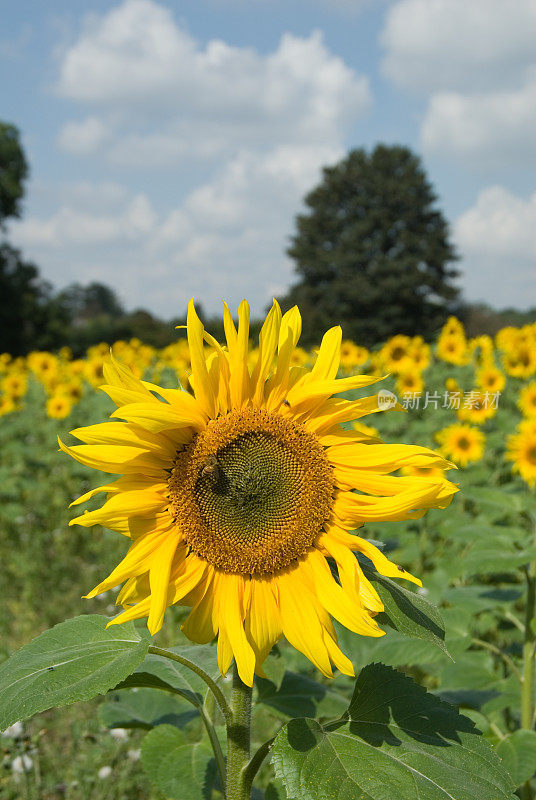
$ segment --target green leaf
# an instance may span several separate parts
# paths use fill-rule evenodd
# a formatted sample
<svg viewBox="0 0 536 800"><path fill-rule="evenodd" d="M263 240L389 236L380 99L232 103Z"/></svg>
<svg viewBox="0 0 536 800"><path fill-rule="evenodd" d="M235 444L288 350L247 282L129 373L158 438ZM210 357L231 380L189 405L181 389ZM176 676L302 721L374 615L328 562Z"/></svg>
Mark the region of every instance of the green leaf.
<svg viewBox="0 0 536 800"><path fill-rule="evenodd" d="M210 746L204 741L193 743L189 742L181 731L170 725L158 725L143 739L141 756L143 766L149 778L166 797L175 800L209 800L216 780L216 766Z"/></svg>
<svg viewBox="0 0 536 800"><path fill-rule="evenodd" d="M500 574L519 570L520 567L528 563L536 558L536 548L529 548L522 551L508 552L503 548L498 547L496 548L474 548L465 557L463 561L464 573L468 575Z"/></svg>
<svg viewBox="0 0 536 800"><path fill-rule="evenodd" d="M354 800L359 797L368 800L505 800L512 798L513 786L493 749L478 733L471 721L400 673L383 665L373 664L363 669L357 680L348 713L340 722L325 726L312 719L292 719L276 737L272 753L276 776L284 782L288 797L298 800Z"/></svg>
<svg viewBox="0 0 536 800"><path fill-rule="evenodd" d="M445 637L445 626L441 615L437 608L417 593L409 591L388 578L379 574L366 564L361 564L362 568L365 575L374 585L384 605L384 611L376 617L380 624L385 623L407 637L430 641L441 649L444 653L449 654L444 641Z"/></svg>
<svg viewBox="0 0 536 800"><path fill-rule="evenodd" d="M168 658L153 654L149 654L138 668L120 684L114 688L118 689L139 687L163 689L181 695L198 707L202 705L204 697L207 691L207 685L202 678L186 666ZM216 680L221 675L218 670L216 648L209 645L198 645L194 646L182 646L171 648L169 651L182 656L204 670L208 675Z"/></svg>
<svg viewBox="0 0 536 800"><path fill-rule="evenodd" d="M536 732L532 730L518 730L513 733L506 736L497 746L496 751L502 760L503 765L512 778L516 786L519 786L531 778L536 770Z"/></svg>
<svg viewBox="0 0 536 800"><path fill-rule="evenodd" d="M97 615L79 616L59 624L40 635L9 658L0 667L0 731L18 720L22 720L47 709L89 699L105 693L132 672L143 660L151 643L147 635L142 638L132 623L114 626L106 629L107 618Z"/></svg>
<svg viewBox="0 0 536 800"><path fill-rule="evenodd" d="M302 716L337 717L345 712L347 705L347 699L330 686L326 686L303 675L291 672L286 672L279 689L270 681L260 678L256 679L258 694L257 703L267 706L279 716L287 717Z"/></svg>
<svg viewBox="0 0 536 800"><path fill-rule="evenodd" d="M508 493L499 489L487 487L472 487L464 491L464 497L475 502L477 506L491 507L496 508L503 513L512 512L520 513L523 509L523 497L518 493Z"/></svg>
<svg viewBox="0 0 536 800"><path fill-rule="evenodd" d="M110 728L137 728L150 729L158 725L167 723L181 728L198 715L197 711L193 710L190 704L185 701L157 690L148 688L136 690L123 689L110 695L109 700L101 705L99 709L99 716L103 724Z"/></svg>

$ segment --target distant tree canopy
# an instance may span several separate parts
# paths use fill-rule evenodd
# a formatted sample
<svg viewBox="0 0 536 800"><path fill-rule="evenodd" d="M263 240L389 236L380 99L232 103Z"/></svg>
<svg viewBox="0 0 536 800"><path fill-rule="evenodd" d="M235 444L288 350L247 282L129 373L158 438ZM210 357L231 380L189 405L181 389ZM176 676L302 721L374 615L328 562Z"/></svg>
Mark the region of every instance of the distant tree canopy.
<svg viewBox="0 0 536 800"><path fill-rule="evenodd" d="M24 182L28 174L28 165L20 142L18 129L14 126L0 121L0 228L3 227L5 219L12 217L19 217L21 213L21 203L24 193Z"/></svg>
<svg viewBox="0 0 536 800"><path fill-rule="evenodd" d="M362 344L372 345L395 333L420 334L428 338L441 325L458 293L451 281L458 273L450 265L458 258L449 239L447 222L435 204L437 199L417 156L406 147L378 145L369 155L364 149L353 150L339 164L324 169L322 182L304 198L308 211L296 218L297 231L287 252L296 262L295 269L300 279L280 301L285 309L297 302L303 314L303 339L305 343L316 342L320 331L331 325L342 323L344 336Z"/></svg>

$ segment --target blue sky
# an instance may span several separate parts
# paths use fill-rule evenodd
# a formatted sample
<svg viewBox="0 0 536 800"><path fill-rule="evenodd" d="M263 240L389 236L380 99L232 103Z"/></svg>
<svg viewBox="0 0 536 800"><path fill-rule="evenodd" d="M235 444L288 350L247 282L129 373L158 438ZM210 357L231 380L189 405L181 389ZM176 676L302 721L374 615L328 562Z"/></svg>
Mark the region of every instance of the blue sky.
<svg viewBox="0 0 536 800"><path fill-rule="evenodd" d="M377 141L406 144L421 155L461 256L461 286L467 299L525 308L536 304L536 195L535 190L536 68L533 43L536 30L536 0L340 0L199 0L49 1L5 3L0 34L1 118L19 126L32 169L22 221L11 224L9 234L58 289L70 282L104 281L115 288L127 308L144 307L166 318L181 313L192 294L210 311L219 311L222 297L235 305L246 295L257 314L293 281L292 263L284 253L304 194L318 182L322 165L337 162L350 147L372 147Z"/></svg>

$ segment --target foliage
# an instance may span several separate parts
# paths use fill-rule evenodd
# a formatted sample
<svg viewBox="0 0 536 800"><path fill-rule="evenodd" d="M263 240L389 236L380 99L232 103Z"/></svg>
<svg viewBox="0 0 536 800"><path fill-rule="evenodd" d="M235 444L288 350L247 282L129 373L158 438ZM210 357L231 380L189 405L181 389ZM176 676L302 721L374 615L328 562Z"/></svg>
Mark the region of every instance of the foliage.
<svg viewBox="0 0 536 800"><path fill-rule="evenodd" d="M340 647L349 654L359 675L356 681L339 674L332 683L320 676L301 654L281 642L265 664L266 677L255 679L252 750L262 749L252 795L255 800L329 800L348 797L490 798L533 797L536 744L533 691L529 692L536 636L534 621L536 601L535 546L536 498L505 459L507 440L523 417L517 403L520 390L531 379L507 375L495 416L476 422L486 437L481 459L450 475L462 488L451 507L405 523L370 523L358 533L384 545L389 558L423 579L423 589L409 590L377 574L366 560L362 567L382 598L386 610L377 618L387 635L375 640L338 628ZM122 536L68 527L67 500L106 480L57 455L55 437L89 420L101 419L112 407L105 395L85 389L65 420L49 418L44 407L49 383L30 357L16 369L26 369L28 387L23 406L0 419L0 561L0 613L0 698L4 725L52 704L98 695L87 707L42 712L24 725L24 735L2 738L8 766L23 753L34 763L26 778L33 794L57 800L123 800L171 797L222 800L217 758L225 759L225 716L231 693L230 682L218 676L214 645L191 646L179 631L183 610L170 608L168 625L152 643L136 626L104 628L113 611L114 593L88 601L79 598L106 564L115 563L125 548ZM442 401L447 380L470 392L484 364L497 363L534 335L530 327L499 334L502 350L490 341L463 341L462 363L452 364L433 354L421 373L428 393L441 399L402 412L369 416L385 441L411 441L433 446L436 432L453 424L458 413ZM114 352L150 378L156 369L163 384L174 385L184 344L156 353L141 343L121 343ZM0 796L20 800L24 779L11 766L0 778ZM76 362L47 354L58 371ZM72 655L79 656L84 675L75 683ZM109 645L120 638L123 651L109 660ZM21 693L14 692L12 674L18 663ZM372 359L359 367L370 372L385 365ZM104 764L111 766L112 778L97 777ZM394 348L382 347L373 352L392 358ZM127 748L141 750L139 761L131 761ZM395 390L396 374L380 385ZM47 700L34 703L40 691L47 693ZM76 618L41 633L67 617Z"/></svg>
<svg viewBox="0 0 536 800"><path fill-rule="evenodd" d="M299 281L282 301L285 308L297 303L304 313L303 338L309 345L316 339L317 331L338 323L343 323L346 336L362 344L370 345L394 333L420 334L427 338L440 327L457 292L450 280L458 274L449 265L456 257L448 236L447 223L435 204L437 199L418 158L405 147L379 145L369 154L362 149L354 150L336 166L324 168L322 182L304 198L308 211L296 217L297 230L288 253L295 261Z"/></svg>
<svg viewBox="0 0 536 800"><path fill-rule="evenodd" d="M11 217L19 217L21 213L21 203L24 192L24 185L28 172L28 167L24 152L20 142L18 129L13 125L0 121L0 231L4 226L5 220Z"/></svg>

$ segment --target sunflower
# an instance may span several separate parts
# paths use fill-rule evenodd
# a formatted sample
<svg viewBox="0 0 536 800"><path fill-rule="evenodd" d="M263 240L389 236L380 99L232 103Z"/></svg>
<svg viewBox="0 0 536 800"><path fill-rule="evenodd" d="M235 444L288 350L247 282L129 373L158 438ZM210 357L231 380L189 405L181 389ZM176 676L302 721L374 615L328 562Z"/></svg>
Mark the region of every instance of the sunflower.
<svg viewBox="0 0 536 800"><path fill-rule="evenodd" d="M465 336L465 333L463 323L454 316L450 316L442 328L441 335L462 334L460 335Z"/></svg>
<svg viewBox="0 0 536 800"><path fill-rule="evenodd" d="M0 388L5 395L15 400L20 400L25 396L27 389L27 378L25 374L17 372L12 372L5 376L0 382Z"/></svg>
<svg viewBox="0 0 536 800"><path fill-rule="evenodd" d="M512 471L518 473L532 489L536 484L536 430L531 430L527 428L525 430L508 438L506 458L513 462Z"/></svg>
<svg viewBox="0 0 536 800"><path fill-rule="evenodd" d="M234 657L241 679L249 686L272 647L283 635L326 676L332 676L332 664L345 674L353 674L352 662L340 651L331 616L356 633L374 637L384 635L374 618L384 605L362 572L353 551L367 555L382 574L421 582L393 563L365 539L348 533L367 521L415 519L429 508L447 506L457 488L449 481L390 475L402 466L448 466L448 462L431 450L418 446L365 443L360 432L342 430L341 424L379 410L377 395L352 401L330 396L375 383L368 375L337 379L342 329L334 327L324 335L313 369L291 365L302 322L296 306L283 316L275 301L260 331L258 359L251 373L247 368L249 341L249 307L245 301L240 304L238 330L226 305L224 315L226 349L204 330L191 301L188 308L187 331L191 357L193 394L140 381L114 359L104 364L105 391L118 406L113 421L77 429L71 433L85 444L61 448L80 462L106 472L125 474L119 479L86 493L74 503L84 502L100 491L109 495L103 507L70 521L85 527L100 523L133 539L124 560L86 596L93 597L125 581L116 601L125 608L110 624L146 617L152 635L161 628L166 607L176 603L192 608L181 629L193 642L206 643L218 636L218 664L223 675ZM334 577L329 563L336 564L338 579ZM203 342L212 350L207 358Z"/></svg>
<svg viewBox="0 0 536 800"><path fill-rule="evenodd" d="M13 411L17 410L17 406L12 398L7 396L0 396L0 417L8 414L13 412Z"/></svg>
<svg viewBox="0 0 536 800"><path fill-rule="evenodd" d="M463 401L457 411L457 416L460 420L477 424L482 424L487 420L492 418L496 415L498 408L498 396L493 396L488 392L483 392L476 390L472 390L471 392L465 393Z"/></svg>
<svg viewBox="0 0 536 800"><path fill-rule="evenodd" d="M442 452L460 466L465 467L471 462L479 461L483 456L485 440L484 434L478 429L466 424L453 424L439 431L435 434L435 438L441 445Z"/></svg>
<svg viewBox="0 0 536 800"><path fill-rule="evenodd" d="M504 354L503 359L503 365L506 372L509 376L523 379L528 378L536 373L536 348L534 344L520 343Z"/></svg>
<svg viewBox="0 0 536 800"><path fill-rule="evenodd" d="M64 394L54 394L47 400L46 407L47 414L50 418L59 419L63 419L70 414L72 407L72 400Z"/></svg>
<svg viewBox="0 0 536 800"><path fill-rule="evenodd" d="M386 369L390 372L398 373L411 365L410 355L411 339L407 336L399 334L390 338L382 348L380 354L383 363Z"/></svg>
<svg viewBox="0 0 536 800"><path fill-rule="evenodd" d="M448 363L459 365L463 365L467 363L467 342L463 334L450 333L445 335L442 334L437 341L436 352L438 358Z"/></svg>
<svg viewBox="0 0 536 800"><path fill-rule="evenodd" d="M362 434L363 434L362 441L376 441L381 442L379 431L375 427L367 425L359 421L354 421L352 424L352 429Z"/></svg>
<svg viewBox="0 0 536 800"><path fill-rule="evenodd" d="M410 370L405 370L399 373L396 383L396 388L399 394L403 395L406 394L422 394L424 387L424 381L420 372L414 368Z"/></svg>
<svg viewBox="0 0 536 800"><path fill-rule="evenodd" d="M532 417L536 417L536 381L533 381L526 385L520 393L518 401L518 405L524 416L532 418Z"/></svg>
<svg viewBox="0 0 536 800"><path fill-rule="evenodd" d="M402 468L401 475L424 477L432 479L442 479L444 476L444 471L439 467L430 467L424 466L420 467L415 466L411 467L406 467Z"/></svg>
<svg viewBox="0 0 536 800"><path fill-rule="evenodd" d="M504 374L492 364L486 364L479 369L476 376L476 383L479 388L490 393L500 392L504 389L506 382Z"/></svg>

